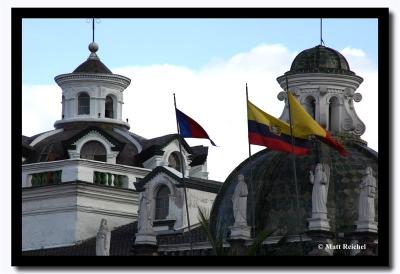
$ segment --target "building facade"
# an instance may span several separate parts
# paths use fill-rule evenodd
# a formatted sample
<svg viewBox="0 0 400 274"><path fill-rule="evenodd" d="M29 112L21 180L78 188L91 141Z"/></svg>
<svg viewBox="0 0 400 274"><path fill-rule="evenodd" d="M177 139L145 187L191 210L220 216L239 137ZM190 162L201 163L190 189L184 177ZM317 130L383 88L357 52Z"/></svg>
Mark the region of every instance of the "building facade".
<svg viewBox="0 0 400 274"><path fill-rule="evenodd" d="M107 219L111 233L109 255L245 255L256 238L266 231L270 232L254 255L350 256L363 255L377 255L378 240L378 153L371 149L361 137L365 130L365 125L357 115L355 104L363 99L356 91L363 79L352 71L345 57L335 50L321 45L302 51L295 58L289 71L276 79L283 90L289 89L313 118L343 145L349 155L343 157L333 148L314 138L310 140L311 147L309 155L295 157L297 180L293 180L293 158L291 154L266 148L248 158L232 171L223 184L207 179L207 147L191 147L175 133L148 140L128 131L130 125L121 118L122 95L130 80L122 76L112 74L96 56L97 46L92 43L89 47L91 53L87 61L80 65L73 73L55 77L63 92L63 118L55 123L55 130L30 137L23 137L23 238L25 255L96 255L96 235L101 219ZM222 244L218 250L204 232L207 227L198 225L198 209L210 212L209 229ZM280 119L289 121L287 93L283 91L278 94L278 99L286 103ZM363 246L359 249L333 248L339 246ZM187 214L192 226L188 231ZM183 181L181 171L182 164L185 172Z"/></svg>
<svg viewBox="0 0 400 274"><path fill-rule="evenodd" d="M70 246L74 246L96 235L101 219L107 219L110 230L136 221L138 209L138 191L134 183L148 181L153 185L152 196L154 207L151 212L155 221L159 225L157 231L170 230L178 231L187 226L185 200L183 196L181 168L183 165L187 184L189 214L193 224L197 222L197 208L201 207L209 210L221 183L208 180L207 163L208 148L203 146L191 147L178 134L171 134L151 139L147 139L129 131L130 124L122 119L123 93L132 81L125 76L114 74L101 62L97 54L98 46L94 41L89 46L90 55L86 61L81 64L71 73L59 75L54 79L61 89L62 108L61 118L54 123L54 130L38 134L32 137L22 136L22 234L23 250L34 250Z"/></svg>

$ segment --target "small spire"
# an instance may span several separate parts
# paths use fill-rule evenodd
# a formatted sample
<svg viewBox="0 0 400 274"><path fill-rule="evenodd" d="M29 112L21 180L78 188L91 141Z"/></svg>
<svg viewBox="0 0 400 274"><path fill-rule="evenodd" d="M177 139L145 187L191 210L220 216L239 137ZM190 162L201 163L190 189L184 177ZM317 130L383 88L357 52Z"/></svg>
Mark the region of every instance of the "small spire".
<svg viewBox="0 0 400 274"><path fill-rule="evenodd" d="M95 41L95 23L96 19L94 18L91 19L92 23L92 41L89 45L88 48L91 53L88 59L95 59L99 60L99 59L96 53L98 51L99 47L97 43Z"/></svg>
<svg viewBox="0 0 400 274"><path fill-rule="evenodd" d="M323 38L322 33L323 33L322 30L323 29L322 26L322 18L320 18L320 44L321 46L325 44L324 43L322 36Z"/></svg>

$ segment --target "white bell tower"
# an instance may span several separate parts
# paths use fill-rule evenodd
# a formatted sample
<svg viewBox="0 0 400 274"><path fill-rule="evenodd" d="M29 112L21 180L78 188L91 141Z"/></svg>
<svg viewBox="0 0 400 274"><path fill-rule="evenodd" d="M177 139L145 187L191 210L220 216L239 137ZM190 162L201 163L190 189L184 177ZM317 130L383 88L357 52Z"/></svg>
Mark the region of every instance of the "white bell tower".
<svg viewBox="0 0 400 274"><path fill-rule="evenodd" d="M62 88L62 110L61 119L55 122L54 126L57 128L63 127L67 124L81 122L96 122L117 124L124 126L128 129L130 128L129 124L122 119L123 92L129 85L131 80L125 76L114 74L102 63L96 53L99 47L95 41L89 44L90 55L87 60L76 68L72 73L62 74L55 77L55 81Z"/></svg>
<svg viewBox="0 0 400 274"><path fill-rule="evenodd" d="M293 92L302 105L317 122L333 134L347 133L360 137L365 131L365 125L358 116L354 107L354 102L360 102L362 98L361 94L355 92L364 79L352 72L344 56L335 50L321 45L303 51L297 55L292 64L290 70L283 75L277 78L278 83L285 91L288 83L289 90ZM289 120L286 93L281 91L278 95L278 99L285 102L285 106L282 114L280 118L287 121Z"/></svg>

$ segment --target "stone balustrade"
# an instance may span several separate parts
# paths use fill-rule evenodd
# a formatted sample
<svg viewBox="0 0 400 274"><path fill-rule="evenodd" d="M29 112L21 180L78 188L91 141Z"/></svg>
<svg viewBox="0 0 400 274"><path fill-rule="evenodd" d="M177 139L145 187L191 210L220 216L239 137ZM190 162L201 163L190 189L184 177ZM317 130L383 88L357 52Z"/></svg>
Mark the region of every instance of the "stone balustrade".
<svg viewBox="0 0 400 274"><path fill-rule="evenodd" d="M128 180L127 176L123 175L114 174L106 172L102 172L94 171L93 181L95 184L112 186L117 187L122 187L127 184L127 180Z"/></svg>
<svg viewBox="0 0 400 274"><path fill-rule="evenodd" d="M58 171L53 171L43 172L31 174L31 185L34 186L49 185L53 184L57 184L61 183L61 180L62 170L56 170Z"/></svg>

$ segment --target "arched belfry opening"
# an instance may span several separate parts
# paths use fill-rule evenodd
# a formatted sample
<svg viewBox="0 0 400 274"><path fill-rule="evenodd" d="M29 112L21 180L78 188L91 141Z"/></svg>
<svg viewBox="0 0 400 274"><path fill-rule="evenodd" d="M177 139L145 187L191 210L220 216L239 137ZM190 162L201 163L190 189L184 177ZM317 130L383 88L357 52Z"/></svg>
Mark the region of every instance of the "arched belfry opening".
<svg viewBox="0 0 400 274"><path fill-rule="evenodd" d="M90 114L90 96L86 93L81 93L78 98L78 115Z"/></svg>
<svg viewBox="0 0 400 274"><path fill-rule="evenodd" d="M316 100L313 96L309 96L305 99L304 104L304 106L307 111L311 116L314 119L316 119Z"/></svg>
<svg viewBox="0 0 400 274"><path fill-rule="evenodd" d="M337 97L334 96L330 98L329 103L329 122L328 127L329 131L334 133L339 131L340 116L339 105L339 101Z"/></svg>
<svg viewBox="0 0 400 274"><path fill-rule="evenodd" d="M112 97L111 96L107 96L105 102L105 117L108 118L114 118L114 102Z"/></svg>

